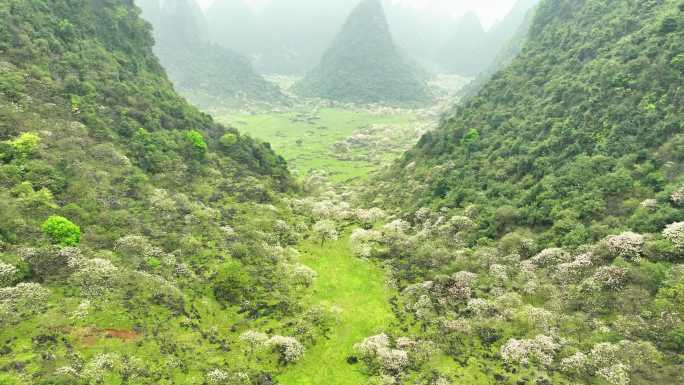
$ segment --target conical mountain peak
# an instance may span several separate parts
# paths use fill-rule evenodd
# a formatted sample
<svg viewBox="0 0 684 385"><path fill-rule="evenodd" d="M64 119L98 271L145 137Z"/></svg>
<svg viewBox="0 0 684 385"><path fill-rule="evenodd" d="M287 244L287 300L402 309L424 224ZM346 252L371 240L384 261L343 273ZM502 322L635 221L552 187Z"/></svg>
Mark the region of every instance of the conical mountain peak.
<svg viewBox="0 0 684 385"><path fill-rule="evenodd" d="M318 66L312 71L295 88L301 95L326 98L346 102L369 103L383 102L390 103L414 103L427 100L428 95L424 81L419 77L420 70L414 67L401 53L394 44L382 4L377 0L363 0L352 12L335 39L324 55Z"/></svg>

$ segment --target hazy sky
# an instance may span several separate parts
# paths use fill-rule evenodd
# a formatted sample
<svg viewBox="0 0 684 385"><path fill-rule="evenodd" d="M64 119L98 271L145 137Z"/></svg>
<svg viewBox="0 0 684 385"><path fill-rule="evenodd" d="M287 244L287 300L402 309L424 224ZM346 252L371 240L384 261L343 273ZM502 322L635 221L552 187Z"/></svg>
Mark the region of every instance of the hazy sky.
<svg viewBox="0 0 684 385"><path fill-rule="evenodd" d="M496 22L501 20L510 10L517 0L390 0L412 7L419 7L419 8L432 7L437 8L452 13L456 19L469 11L475 12L480 18L485 28L489 28ZM258 10L270 1L284 1L282 0L245 0ZM216 0L197 0L202 7L205 9ZM361 0L348 0L351 2L357 2ZM324 2L327 0L320 0Z"/></svg>

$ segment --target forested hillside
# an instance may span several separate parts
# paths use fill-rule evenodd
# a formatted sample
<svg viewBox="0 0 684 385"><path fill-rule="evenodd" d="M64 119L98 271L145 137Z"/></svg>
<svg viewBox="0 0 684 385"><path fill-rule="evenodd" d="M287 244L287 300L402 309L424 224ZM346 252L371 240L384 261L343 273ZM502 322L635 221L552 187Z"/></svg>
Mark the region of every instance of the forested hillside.
<svg viewBox="0 0 684 385"><path fill-rule="evenodd" d="M349 244L358 256L380 260L391 269L392 283L400 292L394 304L395 314L403 325L364 339L356 348L367 369L381 384L589 384L593 385L674 384L683 383L684 312L684 178L682 174L684 139L682 88L684 84L684 3L680 0L646 1L544 0L538 9L522 52L436 130L423 136L416 146L380 176L379 186L367 186L366 201L394 210L395 219L384 225L355 230Z"/></svg>
<svg viewBox="0 0 684 385"><path fill-rule="evenodd" d="M682 219L682 213L672 207L669 197L682 183L682 108L684 4L675 0L651 2L628 1L583 2L579 7L568 1L545 1L538 10L523 52L435 132L429 133L389 171L390 178L398 178L405 188L388 196L390 202L414 202L414 208L426 205L456 210L475 207L481 226L477 236L498 237L515 230L539 232L545 242L576 246L602 238L615 229L627 227L640 231L656 232L669 222ZM659 202L652 213L640 203L653 198Z"/></svg>
<svg viewBox="0 0 684 385"><path fill-rule="evenodd" d="M177 96L153 53L150 26L138 17L138 11L129 1L94 1L8 0L0 3L0 160L0 384L119 384L123 383L200 384L221 362L229 345L226 322L237 325L255 314L288 316L296 302L297 286L286 278L292 269L266 245L279 210L279 195L294 188L284 161L265 145L218 124ZM256 366L240 376L260 376ZM236 348L237 357L242 357L243 348Z"/></svg>

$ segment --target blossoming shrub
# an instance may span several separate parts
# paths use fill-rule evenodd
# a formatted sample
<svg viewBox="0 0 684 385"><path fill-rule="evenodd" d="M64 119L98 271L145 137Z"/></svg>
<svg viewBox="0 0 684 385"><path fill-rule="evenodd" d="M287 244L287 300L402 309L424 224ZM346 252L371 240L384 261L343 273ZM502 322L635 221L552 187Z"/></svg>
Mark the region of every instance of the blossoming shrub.
<svg viewBox="0 0 684 385"><path fill-rule="evenodd" d="M17 279L18 269L13 265L8 264L0 262L0 288L1 288L13 285Z"/></svg>
<svg viewBox="0 0 684 385"><path fill-rule="evenodd" d="M22 321L24 318L29 317L43 310L50 293L49 290L36 283L19 283L18 285L11 287L0 288L0 324L10 324Z"/></svg>
<svg viewBox="0 0 684 385"><path fill-rule="evenodd" d="M561 345L552 337L544 335L539 335L533 339L511 339L502 346L500 352L502 358L507 364L520 365L528 365L533 362L541 365L547 367L552 364Z"/></svg>
<svg viewBox="0 0 684 385"><path fill-rule="evenodd" d="M313 231L320 240L322 245L326 241L333 241L339 239L339 234L336 223L332 220L322 220L315 223L313 227Z"/></svg>
<svg viewBox="0 0 684 385"><path fill-rule="evenodd" d="M674 244L678 249L684 249L684 222L677 222L669 225L664 229L662 234L664 238L665 238Z"/></svg>
<svg viewBox="0 0 684 385"><path fill-rule="evenodd" d="M267 345L273 348L273 350L279 354L280 363L286 364L296 362L304 356L305 350L304 346L296 339L292 337L280 336L277 335L272 337L267 341Z"/></svg>
<svg viewBox="0 0 684 385"><path fill-rule="evenodd" d="M638 262L641 257L645 240L642 235L632 232L625 232L621 234L609 237L606 240L609 250L617 257L622 257L628 260Z"/></svg>

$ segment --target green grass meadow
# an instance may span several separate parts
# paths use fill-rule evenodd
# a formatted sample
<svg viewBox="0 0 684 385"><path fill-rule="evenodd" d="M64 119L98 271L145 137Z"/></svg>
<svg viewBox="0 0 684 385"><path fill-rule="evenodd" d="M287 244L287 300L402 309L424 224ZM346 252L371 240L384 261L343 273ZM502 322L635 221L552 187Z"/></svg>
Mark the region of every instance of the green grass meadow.
<svg viewBox="0 0 684 385"><path fill-rule="evenodd" d="M337 319L327 339L322 339L308 350L304 358L299 362L289 367L277 380L284 385L320 385L324 384L347 385L360 385L368 379L362 371L363 364L359 363L353 365L347 364L347 358L354 354L353 346L366 337L380 333L389 329L394 320L389 300L393 293L385 284L386 278L384 272L376 263L353 257L348 242L348 236L337 241L328 242L323 245L307 242L301 246L301 261L316 271L318 275L313 286L308 300L313 304L322 305L337 312Z"/></svg>
<svg viewBox="0 0 684 385"><path fill-rule="evenodd" d="M323 170L328 172L333 181L341 182L364 177L382 165L364 161L349 161L339 160L334 157L331 148L334 143L349 137L358 129L373 124L390 124L400 126L407 126L416 119L415 113L407 111L399 114L385 115L374 114L367 111L336 108L323 108L317 112L317 119L310 121L296 120L298 115L308 111L301 111L277 113L273 112L250 115L238 114L217 114L217 119L222 123L230 125L253 137L270 143L273 149L288 161L290 169L302 176L313 170ZM390 161L394 155L388 154L384 160Z"/></svg>

